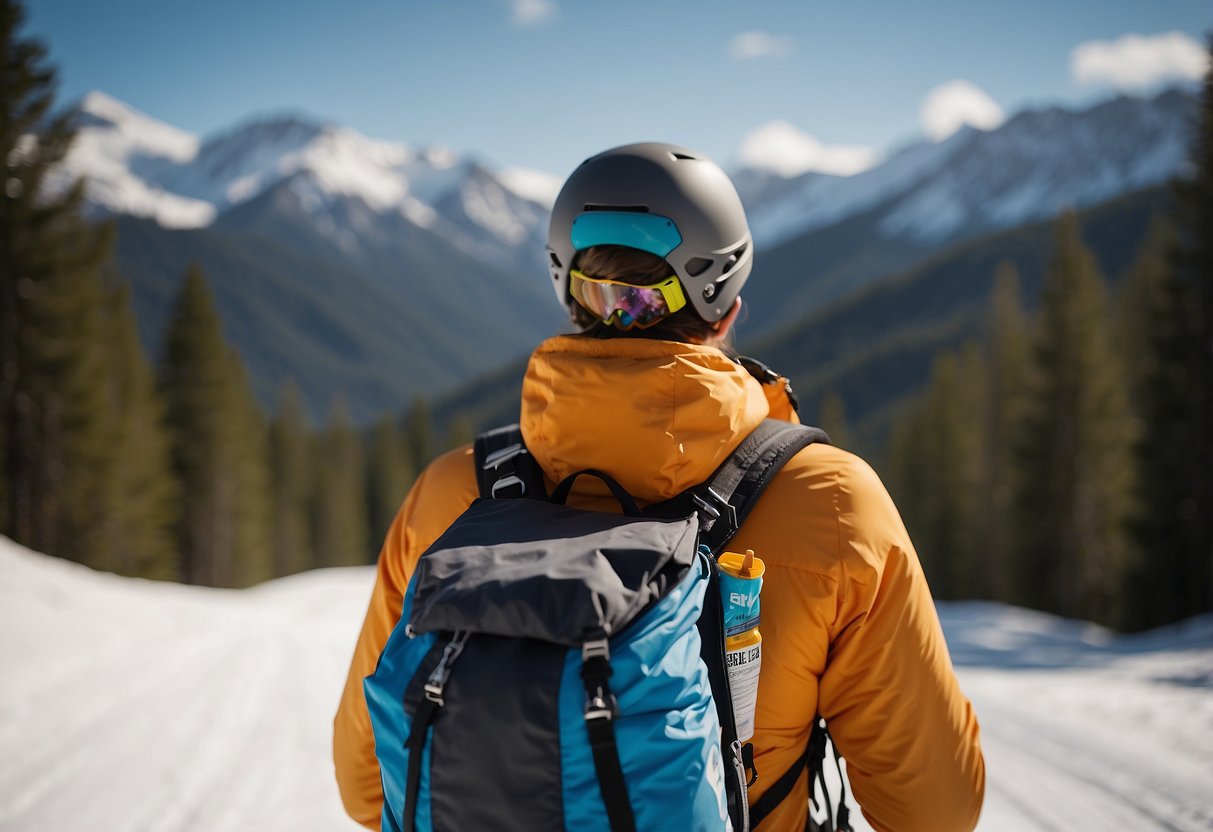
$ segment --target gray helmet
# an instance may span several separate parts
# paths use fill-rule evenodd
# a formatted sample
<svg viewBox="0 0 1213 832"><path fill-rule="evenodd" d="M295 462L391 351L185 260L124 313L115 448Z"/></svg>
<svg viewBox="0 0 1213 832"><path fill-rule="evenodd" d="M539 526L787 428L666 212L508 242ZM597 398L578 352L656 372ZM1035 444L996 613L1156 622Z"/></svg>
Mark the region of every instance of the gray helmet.
<svg viewBox="0 0 1213 832"><path fill-rule="evenodd" d="M569 304L569 274L576 252L594 245L620 245L641 249L662 257L672 265L691 305L703 320L716 323L730 310L752 269L752 239L740 198L724 171L706 156L674 145L659 143L639 143L611 149L585 160L569 177L558 195L551 216L548 240L549 267L557 297L563 305Z"/></svg>

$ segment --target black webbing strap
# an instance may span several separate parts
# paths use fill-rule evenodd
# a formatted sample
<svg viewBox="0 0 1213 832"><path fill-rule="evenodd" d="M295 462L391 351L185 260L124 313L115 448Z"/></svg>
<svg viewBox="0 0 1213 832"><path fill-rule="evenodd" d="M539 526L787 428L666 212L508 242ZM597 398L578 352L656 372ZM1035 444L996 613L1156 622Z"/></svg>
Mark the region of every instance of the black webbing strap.
<svg viewBox="0 0 1213 832"><path fill-rule="evenodd" d="M817 800L817 786L820 785L821 799L825 805L827 816L825 824L816 823L810 811L806 828L810 832L851 832L849 821L849 810L846 804L846 780L841 767L841 756L835 747L834 756L840 779L840 796L836 818L824 776L824 766L827 748L832 743L824 719L818 717L814 721L805 750L789 768L750 808L751 829L755 829L792 791L806 765L810 772L808 800L811 808Z"/></svg>
<svg viewBox="0 0 1213 832"><path fill-rule="evenodd" d="M801 772L808 763L813 740L811 733L810 742L800 756L779 779L775 781L763 795L751 805L750 810L751 829L755 828L789 795L798 779Z"/></svg>
<svg viewBox="0 0 1213 832"><path fill-rule="evenodd" d="M404 802L403 832L414 832L421 771L421 759L429 726L438 707L437 703L423 696L413 718L412 727L405 745L409 755Z"/></svg>
<svg viewBox="0 0 1213 832"><path fill-rule="evenodd" d="M608 683L612 672L606 647L607 642L604 638L601 642L587 644L583 651L581 675L586 691L585 720L595 768L612 832L635 832L636 826L618 752L613 722L618 713L618 705Z"/></svg>
<svg viewBox="0 0 1213 832"><path fill-rule="evenodd" d="M542 469L527 450L518 423L485 432L477 436L473 446L478 490L481 497L488 498L517 497L523 496L543 499L547 497Z"/></svg>
<svg viewBox="0 0 1213 832"><path fill-rule="evenodd" d="M797 425L774 419L766 419L746 437L708 482L692 490L692 499L701 512L710 518L708 528L701 532L701 542L707 544L714 554L718 554L737 532L757 503L758 499L786 462L802 449L813 443L829 444L829 436L819 428Z"/></svg>

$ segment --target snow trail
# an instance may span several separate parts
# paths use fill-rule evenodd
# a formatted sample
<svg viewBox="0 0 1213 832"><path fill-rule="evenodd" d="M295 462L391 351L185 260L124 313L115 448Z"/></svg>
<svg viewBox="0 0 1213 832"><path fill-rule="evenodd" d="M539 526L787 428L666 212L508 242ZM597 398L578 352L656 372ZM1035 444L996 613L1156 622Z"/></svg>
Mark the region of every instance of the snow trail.
<svg viewBox="0 0 1213 832"><path fill-rule="evenodd" d="M100 832L223 832L227 830L357 830L340 807L330 761L330 725L373 579L370 568L315 571L244 591L211 590L119 578L29 552L0 537L0 829L13 832L66 828ZM944 604L940 613L961 681L981 720L988 778L982 832L1127 829L1192 831L1213 829L1213 615L1141 636L1118 637L1095 626L994 604ZM855 806L851 815L858 830L869 829Z"/></svg>

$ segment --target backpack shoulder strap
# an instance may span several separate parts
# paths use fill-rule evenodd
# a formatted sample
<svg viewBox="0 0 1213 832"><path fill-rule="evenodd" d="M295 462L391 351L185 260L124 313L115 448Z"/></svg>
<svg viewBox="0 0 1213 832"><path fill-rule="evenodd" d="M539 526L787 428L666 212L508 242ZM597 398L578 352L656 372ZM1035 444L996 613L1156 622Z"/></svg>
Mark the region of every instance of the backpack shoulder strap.
<svg viewBox="0 0 1213 832"><path fill-rule="evenodd" d="M849 809L846 804L846 778L841 766L841 754L833 746L833 755L840 782L840 795L836 814L823 771L828 748L833 745L825 720L819 717L814 720L806 750L792 765L750 808L751 829L756 829L769 814L790 794L804 769L809 768L809 795L810 811L819 802L817 791L821 793L820 802L825 804L825 822L819 822L814 819L811 811L807 824L807 832L853 832L849 820ZM821 806L817 805L817 812L821 812Z"/></svg>
<svg viewBox="0 0 1213 832"><path fill-rule="evenodd" d="M802 449L813 443L829 444L829 436L819 428L793 424L775 419L766 419L745 438L708 481L691 490L691 500L703 519L701 541L710 547L714 555L720 553L740 528L767 487L786 463Z"/></svg>
<svg viewBox="0 0 1213 832"><path fill-rule="evenodd" d="M543 471L525 446L519 424L512 424L485 432L477 436L473 446L478 489L481 498L500 498L525 497L547 499Z"/></svg>

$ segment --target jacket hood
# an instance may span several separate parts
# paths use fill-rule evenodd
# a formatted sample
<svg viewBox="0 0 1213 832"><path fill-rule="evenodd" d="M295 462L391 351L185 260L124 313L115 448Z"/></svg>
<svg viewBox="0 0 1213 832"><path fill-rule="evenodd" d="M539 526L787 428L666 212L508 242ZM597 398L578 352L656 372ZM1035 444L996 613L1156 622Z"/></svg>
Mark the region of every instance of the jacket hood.
<svg viewBox="0 0 1213 832"><path fill-rule="evenodd" d="M666 499L707 479L738 443L772 411L763 388L746 370L714 347L648 339L597 339L578 336L559 336L546 341L533 353L522 385L521 427L526 444L549 477L557 482L576 471L593 467L611 475L635 497L645 503ZM577 482L578 491L589 494L607 494L596 480L585 478Z"/></svg>

